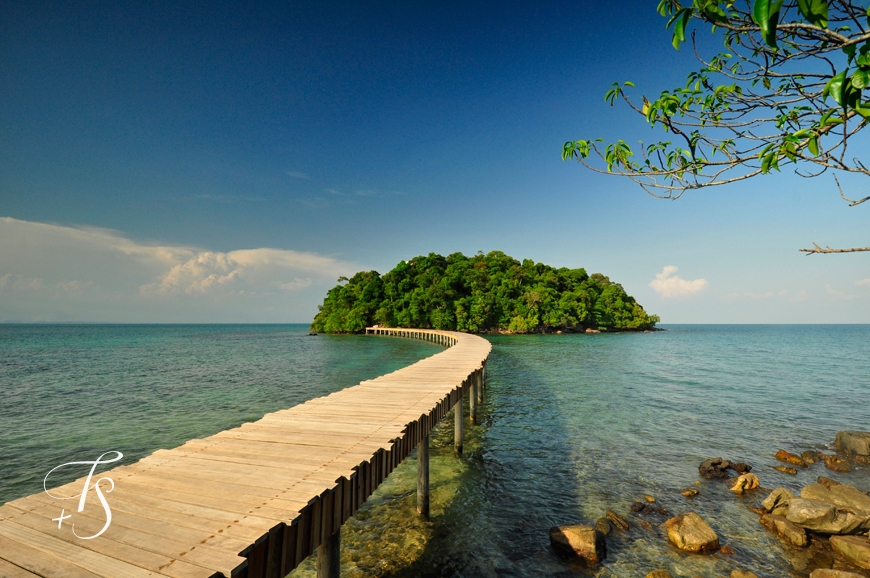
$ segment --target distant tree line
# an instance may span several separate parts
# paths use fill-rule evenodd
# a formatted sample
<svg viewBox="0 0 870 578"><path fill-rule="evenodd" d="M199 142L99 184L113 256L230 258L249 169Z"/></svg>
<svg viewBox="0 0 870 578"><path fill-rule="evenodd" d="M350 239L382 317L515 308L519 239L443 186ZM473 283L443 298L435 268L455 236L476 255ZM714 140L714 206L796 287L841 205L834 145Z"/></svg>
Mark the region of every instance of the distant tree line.
<svg viewBox="0 0 870 578"><path fill-rule="evenodd" d="M311 326L314 331L333 333L360 333L368 326L429 328L477 333L499 331L523 333L584 330L588 328L605 331L652 329L659 320L658 316L649 314L617 283L600 274L588 275L584 269L556 268L529 260L518 261L499 251L467 257L460 253L443 256L432 253L399 263L394 269L382 276L376 271L359 272L349 279L341 277L337 286L329 290Z"/></svg>

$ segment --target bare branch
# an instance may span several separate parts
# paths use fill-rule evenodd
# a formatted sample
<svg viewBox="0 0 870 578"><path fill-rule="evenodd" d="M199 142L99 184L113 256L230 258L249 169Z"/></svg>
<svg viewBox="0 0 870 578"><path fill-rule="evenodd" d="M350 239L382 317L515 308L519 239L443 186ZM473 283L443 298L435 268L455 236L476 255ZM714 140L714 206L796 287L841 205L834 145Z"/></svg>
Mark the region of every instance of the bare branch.
<svg viewBox="0 0 870 578"><path fill-rule="evenodd" d="M845 201L849 202L849 206L855 206L864 202L870 200L870 196L864 198L859 200L850 199L846 197L838 180L834 174L834 178L839 190L841 196Z"/></svg>
<svg viewBox="0 0 870 578"><path fill-rule="evenodd" d="M799 249L800 252L811 254L843 253L860 252L870 252L870 247L836 249L829 246L825 248L820 247L817 243L813 243L814 248L810 249Z"/></svg>

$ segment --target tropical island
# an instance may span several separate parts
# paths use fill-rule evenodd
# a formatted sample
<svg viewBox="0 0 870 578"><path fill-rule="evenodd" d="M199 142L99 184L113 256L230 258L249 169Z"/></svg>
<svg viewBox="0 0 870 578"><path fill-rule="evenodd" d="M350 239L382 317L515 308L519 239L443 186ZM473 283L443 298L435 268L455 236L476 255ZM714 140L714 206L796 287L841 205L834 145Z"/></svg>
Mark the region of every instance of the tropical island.
<svg viewBox="0 0 870 578"><path fill-rule="evenodd" d="M521 262L497 250L468 257L459 252L444 256L433 253L402 262L383 276L376 271L361 271L350 278L340 277L338 285L329 290L311 326L312 331L331 333L362 333L367 326L428 328L476 333L533 333L603 331L640 331L654 329L660 317L648 314L618 283L599 273L588 275L585 269L557 268L527 259Z"/></svg>

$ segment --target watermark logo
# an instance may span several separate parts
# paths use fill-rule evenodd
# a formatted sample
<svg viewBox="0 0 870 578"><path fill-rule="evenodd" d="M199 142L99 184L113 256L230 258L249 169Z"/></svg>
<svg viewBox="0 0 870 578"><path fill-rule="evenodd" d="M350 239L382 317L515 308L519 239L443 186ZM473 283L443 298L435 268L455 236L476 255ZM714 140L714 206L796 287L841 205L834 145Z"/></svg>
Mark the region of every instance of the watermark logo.
<svg viewBox="0 0 870 578"><path fill-rule="evenodd" d="M111 451L103 454L95 461L76 461L63 464L52 469L44 478L44 489L46 494L55 499L62 500L79 498L77 512L83 512L90 489L94 491L104 510L106 521L101 530L92 536L81 536L76 533L74 523L71 524L73 534L78 538L86 540L96 538L105 532L111 523L112 513L104 494L113 491L114 483L112 479L107 477L100 478L92 483L94 472L99 465L117 462L123 458L123 453L116 451ZM47 488L48 480L52 473L62 468L75 465L91 466L81 493L70 497L62 497L51 494ZM51 521L58 521L58 529L61 529L64 521L72 517L72 515L65 515L65 509L62 509L60 516ZM100 482L108 482L109 486L103 491L100 486ZM111 454L115 454L113 458L105 459Z"/></svg>

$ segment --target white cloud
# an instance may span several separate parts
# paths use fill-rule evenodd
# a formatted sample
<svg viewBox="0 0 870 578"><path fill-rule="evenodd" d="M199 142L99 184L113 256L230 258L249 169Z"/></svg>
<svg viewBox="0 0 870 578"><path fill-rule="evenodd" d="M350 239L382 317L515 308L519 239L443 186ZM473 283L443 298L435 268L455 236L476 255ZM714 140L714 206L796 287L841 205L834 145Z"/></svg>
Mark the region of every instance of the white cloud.
<svg viewBox="0 0 870 578"><path fill-rule="evenodd" d="M311 178L308 174L301 172L291 171L287 171L287 174L292 177L307 180L311 180Z"/></svg>
<svg viewBox="0 0 870 578"><path fill-rule="evenodd" d="M870 278L866 278L868 279L855 280L855 285L860 286L870 287Z"/></svg>
<svg viewBox="0 0 870 578"><path fill-rule="evenodd" d="M664 267L662 272L656 275L656 278L648 284L655 292L664 297L677 297L693 295L704 289L708 284L705 279L687 280L674 275L679 268L673 265L669 265Z"/></svg>
<svg viewBox="0 0 870 578"><path fill-rule="evenodd" d="M856 299L860 297L859 295L849 294L834 288L829 284L826 284L825 287L827 293L835 299L840 300L851 300Z"/></svg>
<svg viewBox="0 0 870 578"><path fill-rule="evenodd" d="M69 227L0 217L0 320L31 321L239 321L309 321L313 316L317 305L339 276L349 276L363 268L331 257L308 252L271 248L246 249L223 252L166 244L136 242L113 230ZM39 291L43 286L52 287L53 291Z"/></svg>

